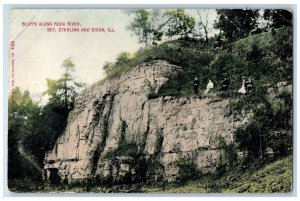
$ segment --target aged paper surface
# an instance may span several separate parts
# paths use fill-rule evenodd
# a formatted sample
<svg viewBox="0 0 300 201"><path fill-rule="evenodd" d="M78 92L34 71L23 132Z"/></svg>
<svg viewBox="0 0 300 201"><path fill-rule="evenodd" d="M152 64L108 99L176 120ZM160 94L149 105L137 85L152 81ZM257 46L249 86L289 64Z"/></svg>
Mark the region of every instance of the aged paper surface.
<svg viewBox="0 0 300 201"><path fill-rule="evenodd" d="M8 63L8 85L9 91L8 112L8 189L13 192L34 192L159 193L290 193L292 188L293 117L292 119L293 37L292 11L281 9L11 9L9 16Z"/></svg>

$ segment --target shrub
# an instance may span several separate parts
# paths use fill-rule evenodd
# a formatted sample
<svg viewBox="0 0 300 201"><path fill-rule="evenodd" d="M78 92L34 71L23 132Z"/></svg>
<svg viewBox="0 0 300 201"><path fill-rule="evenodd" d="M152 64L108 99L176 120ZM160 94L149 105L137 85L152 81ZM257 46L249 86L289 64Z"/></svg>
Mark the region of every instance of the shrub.
<svg viewBox="0 0 300 201"><path fill-rule="evenodd" d="M183 183L189 180L193 180L199 178L199 177L201 173L197 168L196 164L190 159L180 159L175 162L176 165L179 169L176 179L177 182L182 183L183 181Z"/></svg>
<svg viewBox="0 0 300 201"><path fill-rule="evenodd" d="M10 159L8 163L8 186L9 190L17 192L26 192L36 190L42 183L42 174L40 170L30 161L17 151L14 154Z"/></svg>
<svg viewBox="0 0 300 201"><path fill-rule="evenodd" d="M218 136L219 144L219 145L221 149L220 161L219 165L220 167L218 168L225 168L226 171L234 170L237 164L237 145L233 142L226 142L225 138L222 136Z"/></svg>
<svg viewBox="0 0 300 201"><path fill-rule="evenodd" d="M248 152L246 160L248 164L251 161L256 161L263 163L263 158L268 158L268 148L270 148L274 151L275 157L281 157L291 153L292 144L291 139L291 130L292 126L291 115L292 104L291 97L288 93L284 92L278 95L276 100L270 100L267 95L266 89L260 87L254 93L244 97L234 104L233 109L234 113L240 113L244 112L248 113L252 111L253 115L249 123L239 128L235 132L236 140L239 145L239 149Z"/></svg>
<svg viewBox="0 0 300 201"><path fill-rule="evenodd" d="M163 180L162 176L164 171L164 167L161 163L158 158L154 156L155 157L151 157L147 162L147 166L146 175L147 181L157 182L156 181L156 180L161 181Z"/></svg>

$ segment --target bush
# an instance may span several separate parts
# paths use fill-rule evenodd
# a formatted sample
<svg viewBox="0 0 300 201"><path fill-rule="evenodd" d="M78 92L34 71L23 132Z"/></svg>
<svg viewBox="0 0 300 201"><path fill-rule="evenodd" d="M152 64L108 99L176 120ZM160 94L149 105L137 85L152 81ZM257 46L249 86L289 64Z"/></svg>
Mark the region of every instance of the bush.
<svg viewBox="0 0 300 201"><path fill-rule="evenodd" d="M175 162L176 165L179 169L176 179L177 182L182 183L183 183L189 180L193 180L199 178L199 177L201 173L197 168L196 164L190 159L180 159Z"/></svg>
<svg viewBox="0 0 300 201"><path fill-rule="evenodd" d="M146 175L147 181L157 182L157 180L160 181L164 180L163 179L164 167L161 163L158 158L154 156L155 157L151 157L147 162L147 166Z"/></svg>
<svg viewBox="0 0 300 201"><path fill-rule="evenodd" d="M219 145L221 149L220 161L219 168L223 168L227 171L234 170L237 164L237 145L233 142L226 142L225 138L221 136L219 136L218 139L219 141Z"/></svg>
<svg viewBox="0 0 300 201"><path fill-rule="evenodd" d="M237 41L232 44L232 53L237 55L238 57L247 61L248 65L242 67L244 68L243 72L244 76L250 76L254 80L258 81L260 85L269 83L273 84L283 80L290 80L292 73L292 29L289 27L283 27L275 31L275 35L271 33L266 32L248 37L244 39Z"/></svg>
<svg viewBox="0 0 300 201"><path fill-rule="evenodd" d="M42 174L40 170L33 164L27 159L18 152L14 152L13 156L11 156L9 161L8 162L8 186L9 190L17 192L26 192L36 190L42 183Z"/></svg>
<svg viewBox="0 0 300 201"><path fill-rule="evenodd" d="M247 162L256 161L263 163L263 158L267 159L269 154L267 149L272 148L276 158L285 156L291 153L292 146L291 137L291 131L292 127L291 114L292 105L291 96L285 92L277 96L277 99L270 101L267 95L266 89L262 87L255 91L256 92L240 99L238 102L233 105L233 110L235 114L247 113L252 112L253 116L248 124L239 128L235 132L236 140L239 145L239 149L247 152Z"/></svg>

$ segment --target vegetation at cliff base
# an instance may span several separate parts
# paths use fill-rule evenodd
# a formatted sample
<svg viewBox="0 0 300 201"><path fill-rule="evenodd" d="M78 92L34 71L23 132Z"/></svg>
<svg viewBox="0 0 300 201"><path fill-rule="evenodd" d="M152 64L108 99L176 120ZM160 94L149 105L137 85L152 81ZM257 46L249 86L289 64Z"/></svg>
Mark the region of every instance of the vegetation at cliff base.
<svg viewBox="0 0 300 201"><path fill-rule="evenodd" d="M58 186L51 186L43 184L29 183L15 183L13 190L15 189L20 192L71 192L84 193L88 192L101 193L156 193L162 194L167 193L248 193L289 193L292 189L292 157L289 156L267 164L266 164L259 168L251 169L240 171L231 171L221 176L217 173L213 174L203 174L199 179L186 181L184 184L180 183L166 183L163 185L127 184L103 185L95 185L90 181L79 181L67 184L62 184Z"/></svg>
<svg viewBox="0 0 300 201"><path fill-rule="evenodd" d="M231 171L226 174L222 176L211 174L204 175L198 179L179 186L173 185L168 185L163 188L161 187L143 187L141 192L156 193L275 193L286 193L291 192L292 182L292 157L287 157L271 163L260 168L243 171Z"/></svg>

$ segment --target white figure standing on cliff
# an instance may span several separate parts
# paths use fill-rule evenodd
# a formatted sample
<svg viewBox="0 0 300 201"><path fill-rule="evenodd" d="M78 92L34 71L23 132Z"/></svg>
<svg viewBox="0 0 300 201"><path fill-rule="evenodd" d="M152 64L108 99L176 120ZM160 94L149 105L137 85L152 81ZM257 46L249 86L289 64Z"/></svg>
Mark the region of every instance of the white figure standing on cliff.
<svg viewBox="0 0 300 201"><path fill-rule="evenodd" d="M206 90L204 92L205 94L209 92L209 90L213 88L214 86L213 82L211 80L210 79L209 82L208 82Z"/></svg>
<svg viewBox="0 0 300 201"><path fill-rule="evenodd" d="M245 82L245 78L243 78L242 86L241 87L238 91L238 93L244 94L248 91L246 91Z"/></svg>

